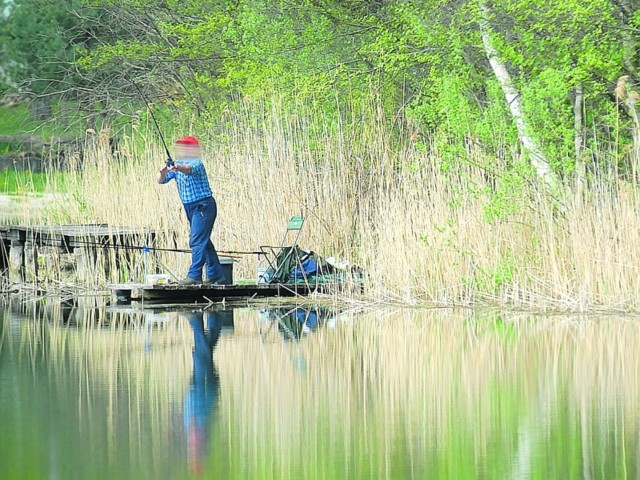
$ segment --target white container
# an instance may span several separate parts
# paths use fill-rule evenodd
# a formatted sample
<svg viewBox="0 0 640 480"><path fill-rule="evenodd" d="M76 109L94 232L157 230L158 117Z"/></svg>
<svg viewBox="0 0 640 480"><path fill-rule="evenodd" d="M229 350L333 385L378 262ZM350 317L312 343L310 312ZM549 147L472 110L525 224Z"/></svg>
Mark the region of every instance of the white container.
<svg viewBox="0 0 640 480"><path fill-rule="evenodd" d="M266 280L265 275L267 268L260 265L257 269L257 283L261 284L266 283L267 283L267 278Z"/></svg>
<svg viewBox="0 0 640 480"><path fill-rule="evenodd" d="M273 274L274 273L273 268L265 266L259 266L257 269L257 283L262 284L268 283L271 281Z"/></svg>
<svg viewBox="0 0 640 480"><path fill-rule="evenodd" d="M168 284L170 281L170 275L168 274L147 274L146 276L145 283L151 285L157 285Z"/></svg>

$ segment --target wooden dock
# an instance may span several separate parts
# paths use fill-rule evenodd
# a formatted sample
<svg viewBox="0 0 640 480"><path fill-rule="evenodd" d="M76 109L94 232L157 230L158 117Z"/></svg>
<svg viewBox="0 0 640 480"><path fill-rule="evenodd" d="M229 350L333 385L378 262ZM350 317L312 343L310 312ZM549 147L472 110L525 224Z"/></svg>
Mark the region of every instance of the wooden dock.
<svg viewBox="0 0 640 480"><path fill-rule="evenodd" d="M71 255L73 260L73 272L74 280L97 279L101 273L96 271L97 265L101 268L118 268L118 264L125 259L141 251L140 245L151 246L155 241L155 232L148 230L114 226L103 224L84 224L82 225L0 225L0 275L5 277L12 283L38 282L41 276L52 272L42 272L42 266L38 260L39 254L45 251L62 255ZM109 250L111 261L98 260L98 254Z"/></svg>
<svg viewBox="0 0 640 480"><path fill-rule="evenodd" d="M233 259L229 264L221 258L227 281L225 285L180 285L176 283L157 283L148 279L158 273L156 264L152 271L147 272L146 253L153 250L156 238L154 231L101 224L83 225L0 225L0 283L7 280L11 284L38 283L49 281L103 287L106 283L116 303L125 303L138 300L154 302L175 303L219 301L227 299L306 296L316 292L325 294L362 292L363 286L361 281L348 272L335 275L330 278L310 277L307 282L289 283L259 283L233 280ZM138 278L144 273L146 283L126 283L109 285L109 282L126 281L131 278ZM59 257L65 256L67 264L63 265ZM120 272L127 272L127 276L122 276ZM144 267L144 272L136 271Z"/></svg>
<svg viewBox="0 0 640 480"><path fill-rule="evenodd" d="M169 303L201 302L218 301L225 299L275 297L286 297L305 296L317 291L326 291L329 285L302 284L244 284L222 285L208 285L204 284L192 285L166 284L127 284L111 285L112 296L116 303L128 303L132 301L145 301Z"/></svg>

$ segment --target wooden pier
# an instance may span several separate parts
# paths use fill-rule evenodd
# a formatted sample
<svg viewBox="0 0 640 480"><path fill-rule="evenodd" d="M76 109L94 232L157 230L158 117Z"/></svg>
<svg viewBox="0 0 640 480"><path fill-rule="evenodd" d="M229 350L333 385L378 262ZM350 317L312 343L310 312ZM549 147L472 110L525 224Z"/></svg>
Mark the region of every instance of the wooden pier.
<svg viewBox="0 0 640 480"><path fill-rule="evenodd" d="M4 277L11 283L37 282L54 275L66 272L72 278L59 280L83 281L91 280L95 281L101 277L106 276L111 269L118 268L121 262L132 260L133 256L140 256L142 246L153 246L155 239L155 233L149 230L112 226L104 224L86 224L82 225L0 225L0 275ZM41 258L46 256L54 265L45 265ZM63 256L67 256L66 265L59 259Z"/></svg>
<svg viewBox="0 0 640 480"><path fill-rule="evenodd" d="M170 303L201 302L218 301L225 299L274 297L288 297L305 296L317 291L327 291L329 285L301 284L259 284L255 283L247 284L215 285L200 284L194 285L181 285L177 284L129 284L111 285L112 296L116 303L128 303L132 301L144 301Z"/></svg>
<svg viewBox="0 0 640 480"><path fill-rule="evenodd" d="M7 282L12 284L58 282L65 284L83 284L90 287L109 288L116 303L139 301L174 303L221 301L227 299L306 296L315 293L330 294L350 292L362 292L362 282L348 273L310 278L305 282L279 283L257 283L245 280L233 282L233 258L220 257L225 272L226 285L162 283L153 281L149 277L159 277L158 265L154 262L154 266L147 265L147 252L154 251L156 236L153 231L100 224L86 225L0 225L0 285ZM146 283L113 283L118 282L131 282L130 278L138 278L144 275Z"/></svg>

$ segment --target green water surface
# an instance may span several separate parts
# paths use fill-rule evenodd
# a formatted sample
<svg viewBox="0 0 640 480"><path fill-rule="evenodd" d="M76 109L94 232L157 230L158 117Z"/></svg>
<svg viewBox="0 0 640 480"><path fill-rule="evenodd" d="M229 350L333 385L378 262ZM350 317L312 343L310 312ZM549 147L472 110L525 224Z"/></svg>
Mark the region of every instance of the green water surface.
<svg viewBox="0 0 640 480"><path fill-rule="evenodd" d="M8 303L0 309L0 479L180 479L193 477L235 479L575 479L619 479L640 477L640 430L638 420L640 323L622 318L549 317L441 310L345 311L302 311L245 307L200 311L196 308L165 311L59 304L20 306Z"/></svg>

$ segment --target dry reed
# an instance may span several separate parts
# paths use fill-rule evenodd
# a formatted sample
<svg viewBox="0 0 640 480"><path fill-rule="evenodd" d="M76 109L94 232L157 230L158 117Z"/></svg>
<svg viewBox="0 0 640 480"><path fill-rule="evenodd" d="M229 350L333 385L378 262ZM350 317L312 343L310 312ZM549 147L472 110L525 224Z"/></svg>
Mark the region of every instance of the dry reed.
<svg viewBox="0 0 640 480"><path fill-rule="evenodd" d="M600 309L638 311L640 292L640 256L635 248L640 242L637 195L631 186L598 187L577 203L566 199L559 213L553 201L540 196L532 187L525 187L506 203L514 211L501 219L487 220L486 210L499 178L471 165L486 164L486 153L471 145L466 152L469 161L445 172L441 167L442 159L436 144L426 144L426 150L418 150L411 141L396 146L383 120L363 112L359 129L332 128L308 111L288 116L278 114L276 106L269 115L248 109L220 123L217 140L205 139L204 158L218 204L218 217L212 238L220 251L255 251L259 244L279 244L289 217L302 212L307 218L300 244L326 257L332 256L363 267L368 275L366 298L406 304L465 305L497 305L582 312ZM154 176L165 160L159 142L138 135L120 140L120 157L113 157L107 145L98 143L86 151L81 171L68 173L64 201L52 203L46 222L90 222L153 228L159 233L161 247L188 248L188 228L174 185L156 185ZM188 254L160 253L157 257L163 268L181 277L188 265ZM256 256L237 256L236 277L255 278ZM129 275L140 278L132 263Z"/></svg>

